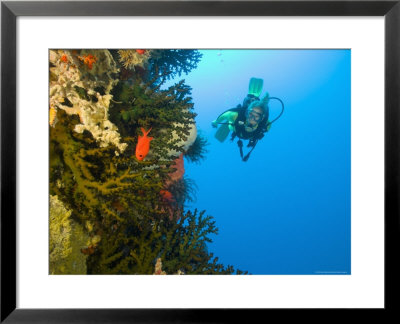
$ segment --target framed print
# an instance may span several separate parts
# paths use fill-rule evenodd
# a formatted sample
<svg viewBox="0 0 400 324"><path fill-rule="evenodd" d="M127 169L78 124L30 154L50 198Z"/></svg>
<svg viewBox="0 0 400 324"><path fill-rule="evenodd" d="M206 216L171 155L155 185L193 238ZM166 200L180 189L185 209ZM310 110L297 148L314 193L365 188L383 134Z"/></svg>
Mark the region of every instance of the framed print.
<svg viewBox="0 0 400 324"><path fill-rule="evenodd" d="M380 318L397 309L395 293L398 286L396 259L399 243L398 177L399 149L399 1L218 1L34 2L4 1L2 7L1 186L1 320L9 323L39 321L98 322L232 322L240 315L254 317L271 310L374 309Z"/></svg>

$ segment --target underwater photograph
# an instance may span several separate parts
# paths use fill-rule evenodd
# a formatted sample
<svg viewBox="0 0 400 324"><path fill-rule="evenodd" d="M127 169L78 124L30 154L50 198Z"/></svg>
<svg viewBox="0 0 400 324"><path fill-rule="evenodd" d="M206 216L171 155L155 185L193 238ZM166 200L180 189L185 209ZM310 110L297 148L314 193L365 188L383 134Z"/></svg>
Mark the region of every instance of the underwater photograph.
<svg viewBox="0 0 400 324"><path fill-rule="evenodd" d="M49 57L49 274L58 275L84 274L191 275L225 274L236 275L351 275L351 49L50 49Z"/></svg>

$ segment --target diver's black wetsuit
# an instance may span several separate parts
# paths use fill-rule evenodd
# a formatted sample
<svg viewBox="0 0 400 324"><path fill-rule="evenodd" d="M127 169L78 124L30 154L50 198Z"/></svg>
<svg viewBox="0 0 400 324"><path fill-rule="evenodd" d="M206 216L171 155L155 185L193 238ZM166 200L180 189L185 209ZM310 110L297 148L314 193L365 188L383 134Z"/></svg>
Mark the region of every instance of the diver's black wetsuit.
<svg viewBox="0 0 400 324"><path fill-rule="evenodd" d="M234 122L226 123L218 123L221 124L227 124L231 125L234 129L232 133L231 140L232 142L237 136L239 139L237 143L240 150L240 154L243 161L247 161L251 153L255 147L258 141L264 137L264 133L268 131L270 123L268 120L269 116L269 112L268 107L262 120L258 123L257 128L252 131L247 131L246 128L247 117L246 114L248 107L254 100L258 100L259 98L252 95L248 95L245 99L242 106L240 103L237 107L229 109L218 116L217 120L224 114L228 112L235 112L238 114ZM245 157L243 154L243 144L242 139L249 140L247 147L252 147Z"/></svg>
<svg viewBox="0 0 400 324"><path fill-rule="evenodd" d="M248 144L254 144L256 140L258 140L262 138L267 130L268 120L269 115L267 110L266 115L263 119L259 124L257 128L253 131L250 132L246 131L246 108L240 105L235 108L229 110L231 111L238 112L238 115L233 125L234 127L234 131L232 134L231 140L233 140L236 136L241 139L249 140L251 142ZM251 146L253 145L248 145Z"/></svg>

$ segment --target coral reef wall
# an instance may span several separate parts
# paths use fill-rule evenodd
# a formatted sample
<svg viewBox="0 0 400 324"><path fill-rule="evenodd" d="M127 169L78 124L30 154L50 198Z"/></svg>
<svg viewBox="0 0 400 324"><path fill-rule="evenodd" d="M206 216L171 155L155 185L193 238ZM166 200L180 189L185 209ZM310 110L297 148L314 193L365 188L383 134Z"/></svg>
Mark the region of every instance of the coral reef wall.
<svg viewBox="0 0 400 324"><path fill-rule="evenodd" d="M90 52L83 50L78 51L54 50L50 50L50 109L51 113L50 124L54 126L57 110L61 109L65 111L69 114L74 114L78 115L80 119L80 123L76 125L74 130L79 133L83 133L85 130L89 131L102 148L112 143L121 151L125 150L127 143L120 143L120 136L116 126L108 120L108 111L112 95L109 93L117 82L112 76L120 71L108 50L91 50Z"/></svg>
<svg viewBox="0 0 400 324"><path fill-rule="evenodd" d="M85 232L82 226L80 225L71 218L72 211L65 208L61 201L58 200L57 196L50 196L50 222L49 239L50 243L49 248L50 255L49 258L51 274L86 274L87 270L86 265L86 256L80 252L83 249L90 243L90 238Z"/></svg>
<svg viewBox="0 0 400 324"><path fill-rule="evenodd" d="M164 82L173 77L189 72L197 66L201 56L197 50L153 50L140 49L122 50L64 50L52 49L50 53L50 99L49 122L50 144L50 274L76 273L99 274L151 274L156 273L177 274L232 273L234 269L217 263L218 258L207 252L207 243L211 242L210 235L218 234L212 216L205 216L205 211L185 211L185 201L192 199L194 185L185 177L184 158L191 162L197 162L205 157L206 140L197 134L190 87L182 79L167 89L162 89ZM136 153L138 149L143 150L144 159L138 159ZM143 129L151 132L144 136Z"/></svg>

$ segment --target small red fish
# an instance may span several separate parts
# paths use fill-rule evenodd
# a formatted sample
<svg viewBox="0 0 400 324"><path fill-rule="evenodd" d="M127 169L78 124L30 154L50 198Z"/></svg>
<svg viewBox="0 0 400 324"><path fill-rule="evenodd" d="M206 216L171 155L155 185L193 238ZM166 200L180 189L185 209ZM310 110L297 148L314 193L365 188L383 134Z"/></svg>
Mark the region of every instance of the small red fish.
<svg viewBox="0 0 400 324"><path fill-rule="evenodd" d="M152 128L150 128L147 132L143 127L141 128L143 135L143 136L138 135L138 142L136 146L136 150L135 154L137 159L140 161L141 161L145 158L149 151L150 147L150 141L154 138L152 137L147 137L148 133L150 132Z"/></svg>
<svg viewBox="0 0 400 324"><path fill-rule="evenodd" d="M146 51L147 50L141 49L136 49L136 52L141 55L143 55Z"/></svg>

